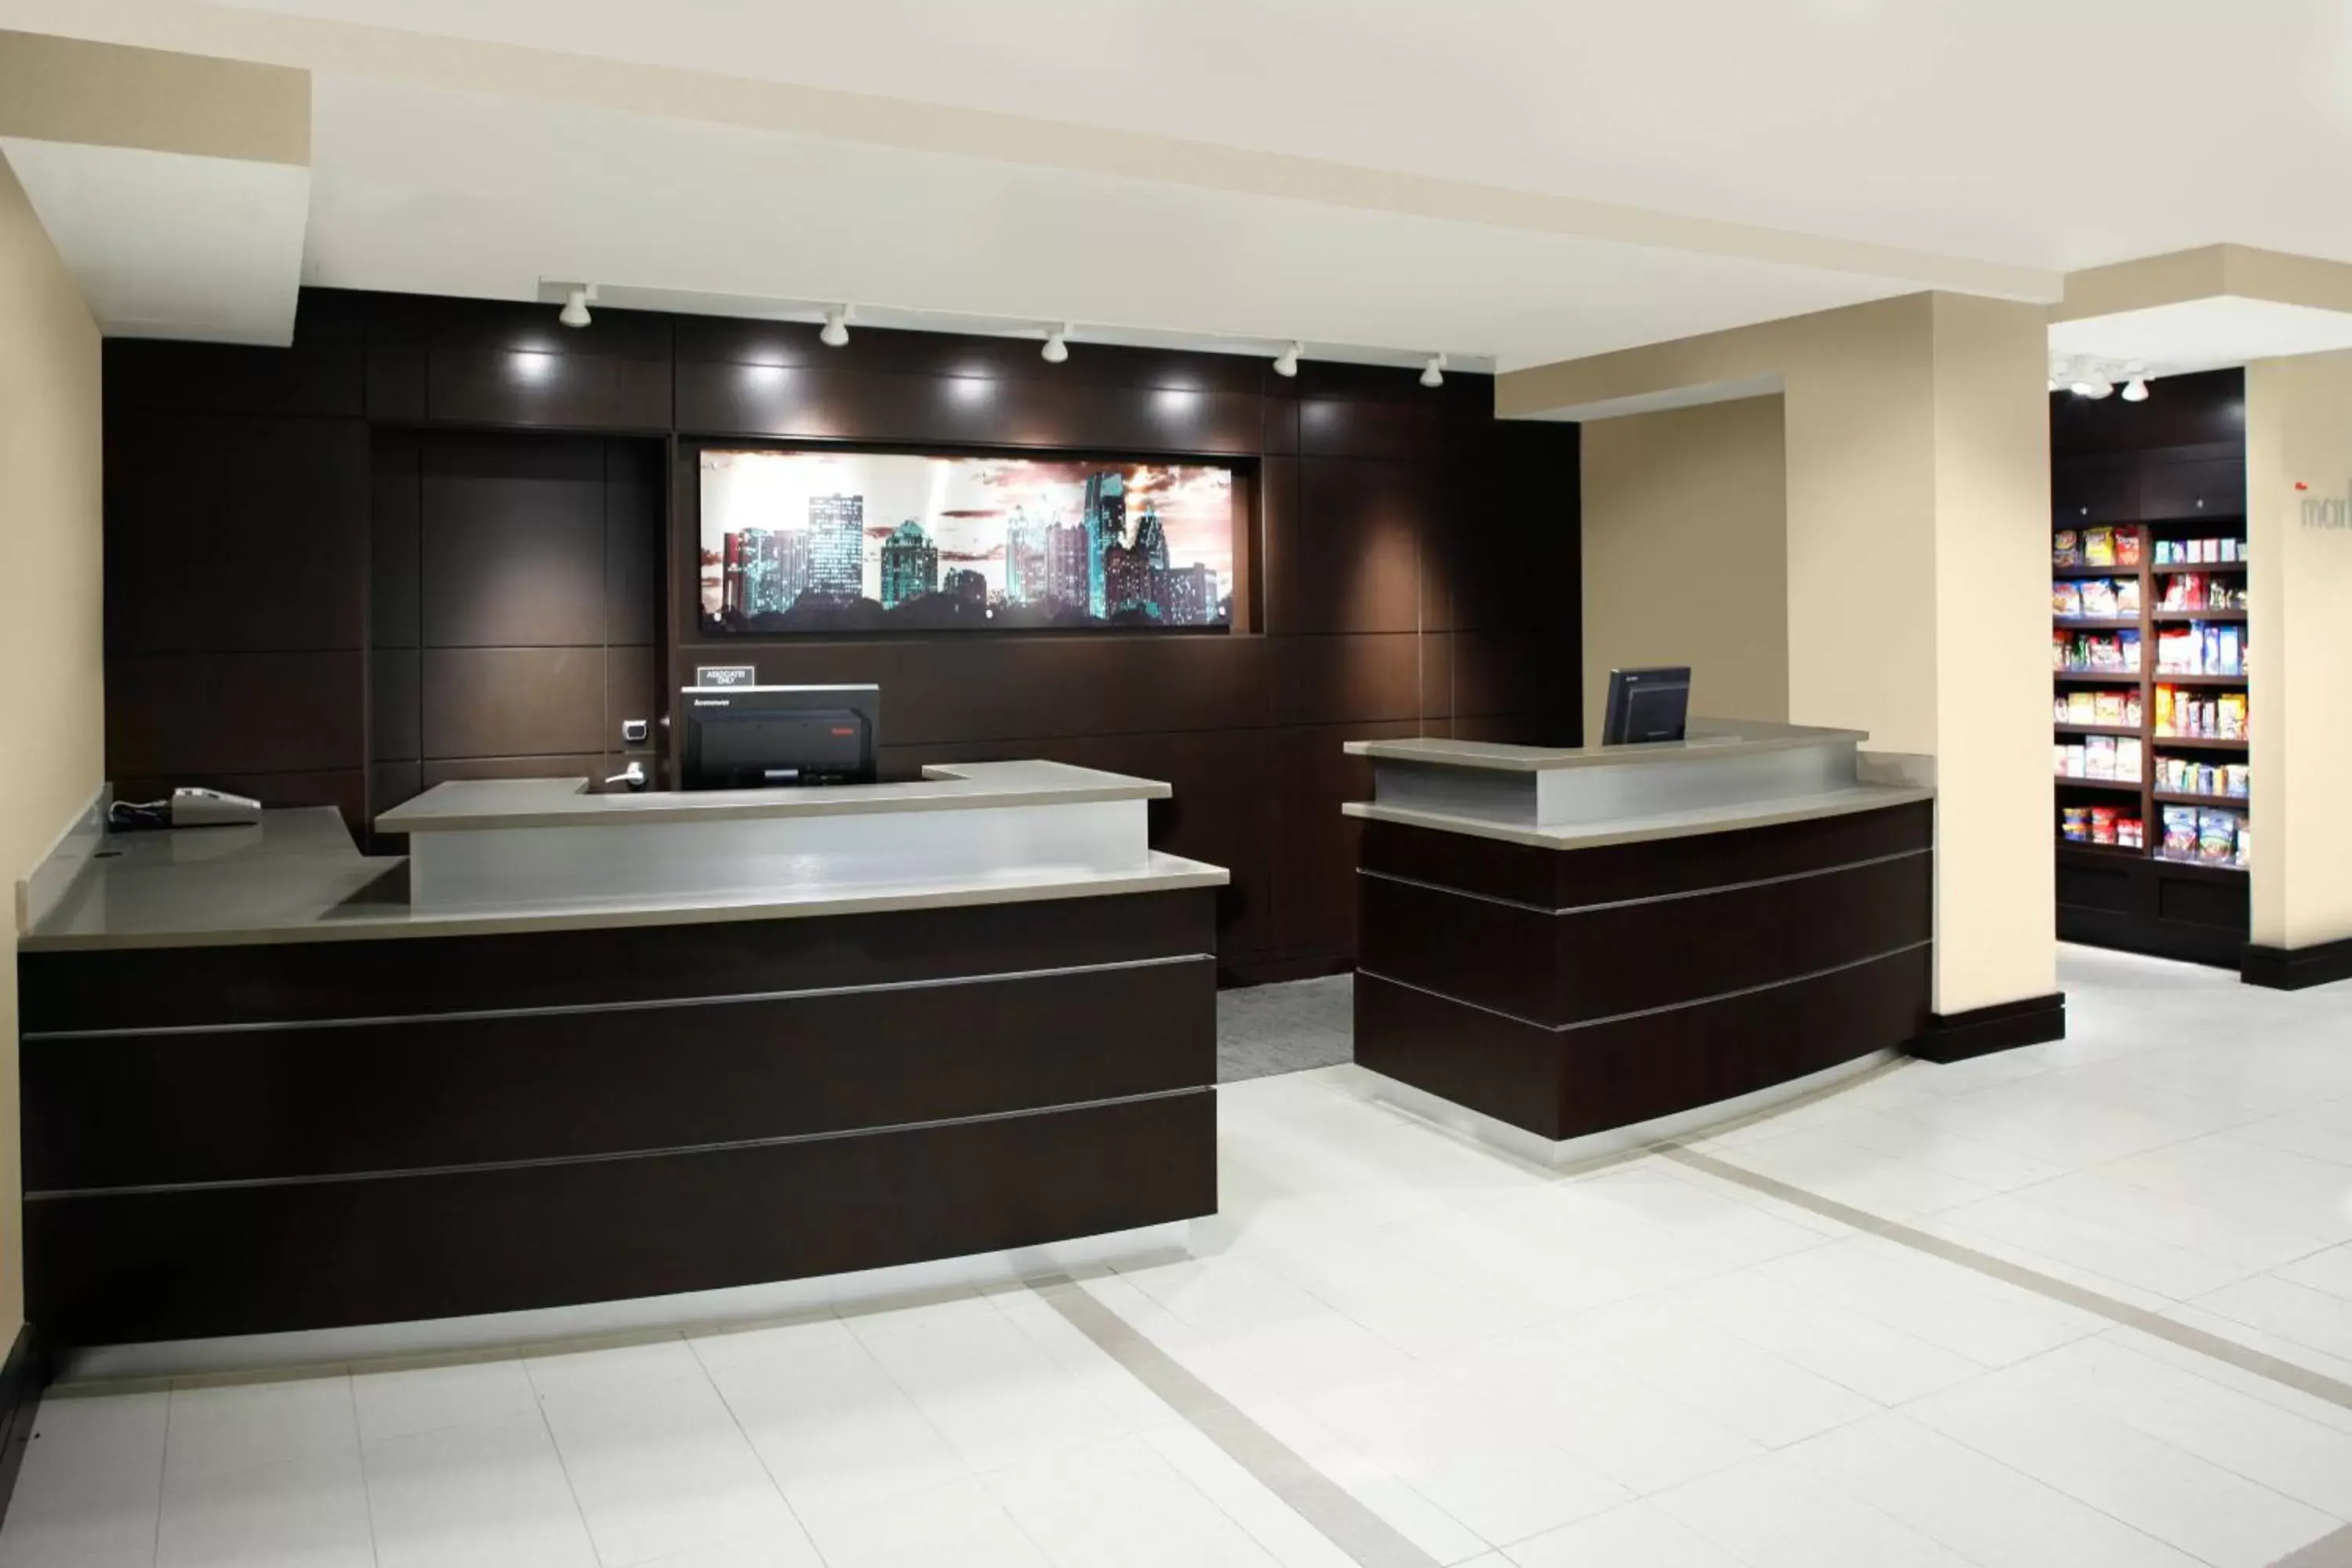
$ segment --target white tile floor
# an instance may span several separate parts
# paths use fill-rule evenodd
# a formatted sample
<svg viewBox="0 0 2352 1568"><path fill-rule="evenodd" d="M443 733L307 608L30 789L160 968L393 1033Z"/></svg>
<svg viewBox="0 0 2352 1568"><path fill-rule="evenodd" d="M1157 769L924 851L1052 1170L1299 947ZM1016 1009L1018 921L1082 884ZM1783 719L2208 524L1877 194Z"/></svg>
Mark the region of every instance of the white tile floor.
<svg viewBox="0 0 2352 1568"><path fill-rule="evenodd" d="M1196 1227L1193 1258L1095 1274L1081 1288L1433 1563L1499 1568L1727 1568L2180 1564L2263 1568L2352 1521L2352 1407L1657 1155L1564 1177L1527 1167L1368 1103L1354 1068L1238 1083L1221 1092L1224 1213ZM1016 1285L865 1312L524 1359L48 1400L0 1541L0 1565L454 1564L691 1568L1274 1564L1343 1568L1355 1560L1037 1292ZM1692 1145L1716 1158L2344 1380L2352 1377L2352 987L2287 995L2249 990L2215 973L2070 951L2070 1039L1950 1068L1912 1064Z"/></svg>

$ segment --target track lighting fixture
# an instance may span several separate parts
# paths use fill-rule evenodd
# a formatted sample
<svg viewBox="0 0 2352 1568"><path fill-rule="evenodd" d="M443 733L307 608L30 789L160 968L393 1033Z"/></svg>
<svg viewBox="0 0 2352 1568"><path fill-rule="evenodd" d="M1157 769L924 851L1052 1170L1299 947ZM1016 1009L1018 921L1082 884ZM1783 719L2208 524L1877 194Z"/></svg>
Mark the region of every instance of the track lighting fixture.
<svg viewBox="0 0 2352 1568"><path fill-rule="evenodd" d="M1069 323L1065 323L1048 333L1041 351L1041 356L1046 363L1058 364L1066 362L1070 355L1066 339L1072 328Z"/></svg>
<svg viewBox="0 0 2352 1568"><path fill-rule="evenodd" d="M1272 367L1276 374L1286 378L1295 378L1298 373L1300 361L1303 351L1303 343L1294 340L1274 359Z"/></svg>
<svg viewBox="0 0 2352 1568"><path fill-rule="evenodd" d="M2113 384L2104 375L2095 371L2085 368L2075 373L2069 388L2077 396L2091 399L2099 399L2109 395L2114 390Z"/></svg>
<svg viewBox="0 0 2352 1568"><path fill-rule="evenodd" d="M584 284L572 287L559 313L559 322L569 328L585 328L591 324L592 317L587 303L595 297L593 285Z"/></svg>
<svg viewBox="0 0 2352 1568"><path fill-rule="evenodd" d="M833 308L826 312L824 325L819 334L820 341L826 346L836 348L845 346L849 341L849 331L846 324L850 308L845 303Z"/></svg>
<svg viewBox="0 0 2352 1568"><path fill-rule="evenodd" d="M1444 384L1444 370L1448 356L1441 353L1429 357L1419 378L1420 385L1434 389Z"/></svg>

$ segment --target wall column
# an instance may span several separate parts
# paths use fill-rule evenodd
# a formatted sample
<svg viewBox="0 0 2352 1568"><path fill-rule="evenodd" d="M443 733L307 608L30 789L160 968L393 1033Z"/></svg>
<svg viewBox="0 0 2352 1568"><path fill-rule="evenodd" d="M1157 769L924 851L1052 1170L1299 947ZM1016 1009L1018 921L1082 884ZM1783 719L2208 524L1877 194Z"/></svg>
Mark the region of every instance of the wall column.
<svg viewBox="0 0 2352 1568"><path fill-rule="evenodd" d="M2327 951L2329 944L2352 942L2352 816L2343 806L2347 769L2352 769L2352 352L2254 362L2246 371L2252 792L2252 946L2245 976L2256 984L2294 985L2352 977L2352 944Z"/></svg>

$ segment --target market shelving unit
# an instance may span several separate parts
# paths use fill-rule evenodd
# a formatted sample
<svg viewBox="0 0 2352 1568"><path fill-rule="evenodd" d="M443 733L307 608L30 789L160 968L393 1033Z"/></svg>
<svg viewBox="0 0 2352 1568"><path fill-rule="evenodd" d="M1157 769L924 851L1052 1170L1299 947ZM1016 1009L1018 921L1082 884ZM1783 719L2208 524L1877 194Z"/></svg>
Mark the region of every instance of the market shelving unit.
<svg viewBox="0 0 2352 1568"><path fill-rule="evenodd" d="M2053 616L2054 631L2106 637L2137 636L2140 653L2137 668L2053 668L2053 690L2061 696L2086 689L2136 699L2137 724L2053 722L2059 746L2103 736L2137 742L2140 765L2131 778L2057 777L2053 830L2057 836L2058 931L2062 939L2236 967L2249 935L2248 871L2236 855L2219 864L2205 850L2166 847L2165 809L2250 816L2248 799L2221 788L2226 768L2247 763L2249 721L2233 735L2168 733L2158 727L2159 687L2179 701L2243 704L2249 611L2244 603L2246 528L2242 431L2242 372L2220 372L2157 383L2156 395L2175 404L2169 410L2105 399L2090 408L2063 392L2053 403L2053 535L2098 528L2136 532L2141 546L2132 565L2060 564L2053 549L2053 589L2100 579L2137 590L2133 613L2092 618ZM2239 655L2236 665L2210 672L2173 673L2158 669L2162 634L2190 626L2231 629ZM2144 824L2139 847L2068 841L2063 831L2069 806ZM2212 768L2215 793L2158 786L2167 758ZM2168 588L2190 585L2186 574L2203 574L2201 587L2230 605L2225 609L2166 608ZM2235 559L2158 563L2157 554L2210 539Z"/></svg>

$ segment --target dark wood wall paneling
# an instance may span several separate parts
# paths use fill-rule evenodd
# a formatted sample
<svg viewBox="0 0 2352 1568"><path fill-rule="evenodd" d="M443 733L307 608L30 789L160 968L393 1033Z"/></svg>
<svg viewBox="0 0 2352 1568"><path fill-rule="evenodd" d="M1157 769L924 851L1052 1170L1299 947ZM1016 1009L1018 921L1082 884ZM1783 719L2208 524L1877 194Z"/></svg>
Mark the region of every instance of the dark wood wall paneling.
<svg viewBox="0 0 2352 1568"><path fill-rule="evenodd" d="M1253 358L1081 345L1058 367L1021 341L861 330L832 351L806 326L598 310L589 330L562 329L551 307L308 290L290 350L116 342L109 345L110 771L128 787L198 781L257 795L270 805L336 803L356 822L444 776L619 770L618 722L690 677L695 661L756 662L767 681L877 679L886 688L886 770L903 777L923 763L1039 755L1169 780L1176 795L1153 810L1158 846L1230 867L1219 948L1232 978L1344 969L1352 956L1356 828L1337 807L1370 793L1369 771L1339 751L1349 738L1429 733L1551 742L1580 732L1576 429L1493 421L1487 378L1458 374L1433 392L1406 371L1308 363L1290 381ZM1230 458L1251 479L1259 513L1249 633L693 642L694 440L739 438L1048 448ZM667 501L669 595L635 541ZM602 458L603 532L590 496Z"/></svg>

